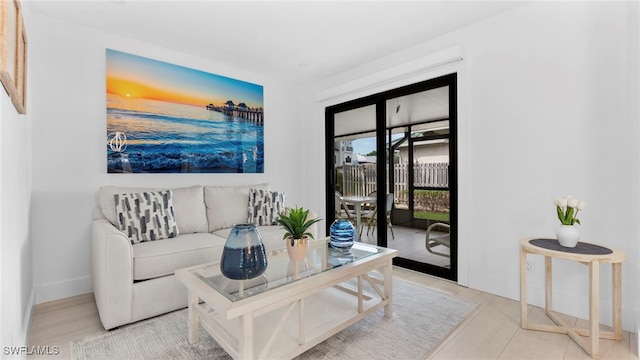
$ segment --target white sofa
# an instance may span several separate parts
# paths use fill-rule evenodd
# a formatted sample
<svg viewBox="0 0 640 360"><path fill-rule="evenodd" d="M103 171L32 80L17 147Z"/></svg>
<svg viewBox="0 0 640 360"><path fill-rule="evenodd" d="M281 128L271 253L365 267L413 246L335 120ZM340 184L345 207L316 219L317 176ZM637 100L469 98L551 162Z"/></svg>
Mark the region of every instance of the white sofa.
<svg viewBox="0 0 640 360"><path fill-rule="evenodd" d="M127 194L158 190L146 188L133 188L106 186L98 189L98 206L93 210L92 233L92 270L93 290L101 321L106 330L182 308L187 306L187 290L175 277L174 273L177 269L219 260L227 237L233 224L248 222L249 197L250 189L270 190L268 183L247 186L195 186L171 189L175 219L179 232L179 236L153 241L146 241L133 244L126 234L118 229L119 224L116 217L115 194ZM284 247L285 243L282 239L284 232L279 225L272 226L257 226L267 250ZM315 224L310 231L315 235L318 229Z"/></svg>

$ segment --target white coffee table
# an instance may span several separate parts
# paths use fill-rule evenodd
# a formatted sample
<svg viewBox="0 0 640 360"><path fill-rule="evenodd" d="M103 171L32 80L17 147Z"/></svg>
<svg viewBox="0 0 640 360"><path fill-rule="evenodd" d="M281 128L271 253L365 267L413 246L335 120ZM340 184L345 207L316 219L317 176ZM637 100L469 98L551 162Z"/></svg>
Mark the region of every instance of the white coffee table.
<svg viewBox="0 0 640 360"><path fill-rule="evenodd" d="M397 250L356 243L349 254L343 254L328 248L329 238L311 241L306 261L297 263L290 260L285 249L268 252L268 266L264 275L252 280L240 281L227 279L220 272L219 262L201 265L176 271L176 276L189 289L189 342L193 344L199 342L199 325L203 328L235 359L286 359L293 358L384 306L384 317L392 318L392 259L398 254Z"/></svg>

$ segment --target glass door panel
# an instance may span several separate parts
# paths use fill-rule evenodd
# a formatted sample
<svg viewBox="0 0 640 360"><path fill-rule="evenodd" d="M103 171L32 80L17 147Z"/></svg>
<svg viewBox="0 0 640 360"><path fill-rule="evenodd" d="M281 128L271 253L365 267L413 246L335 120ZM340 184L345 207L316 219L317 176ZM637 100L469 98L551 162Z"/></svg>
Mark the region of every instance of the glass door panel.
<svg viewBox="0 0 640 360"><path fill-rule="evenodd" d="M412 126L410 149L413 153L413 217L416 226L425 228L433 222L439 221L448 223L450 210L449 195L449 121L445 120Z"/></svg>
<svg viewBox="0 0 640 360"><path fill-rule="evenodd" d="M375 189L375 160L376 140L375 106L371 105L334 114L334 140L335 164L334 169L336 182L335 189L343 196L361 196Z"/></svg>
<svg viewBox="0 0 640 360"><path fill-rule="evenodd" d="M423 124L416 126L412 126L411 138L409 151L413 151L413 190L412 194L414 227L420 229L428 229L428 234L425 235L425 247L427 252L422 254L417 260L436 266L450 268L450 246L446 246L441 240L449 236L450 222L450 214L449 167L450 162L449 149L449 120L444 120ZM435 240L426 240L427 236Z"/></svg>
<svg viewBox="0 0 640 360"><path fill-rule="evenodd" d="M334 205L335 211L334 218L340 217L349 219L357 229L358 240L370 222L375 201L361 202L359 198L373 194L377 190L376 123L375 104L358 108L351 110L335 113L334 118L334 153L335 163L334 167L335 189Z"/></svg>
<svg viewBox="0 0 640 360"><path fill-rule="evenodd" d="M409 131L409 127L397 127L388 130L390 141L388 141L388 152L393 153L393 157L388 158L389 168L394 170L389 173L389 186L394 194L394 209L392 213L392 224L403 227L412 227L412 213L410 209L409 178L408 168L406 165L408 161L407 154L402 149L406 147Z"/></svg>
<svg viewBox="0 0 640 360"><path fill-rule="evenodd" d="M400 262L408 264L410 268L421 269L439 268L446 272L451 268L451 253L450 246L445 246L450 239L449 230L451 226L450 215L451 208L449 178L450 156L450 122L449 85L391 98L386 101L386 121L389 149L394 155L389 166L394 169L388 180L395 194L392 224L397 229L395 233L404 234L389 242L388 246L399 250ZM427 240L428 235L434 240Z"/></svg>

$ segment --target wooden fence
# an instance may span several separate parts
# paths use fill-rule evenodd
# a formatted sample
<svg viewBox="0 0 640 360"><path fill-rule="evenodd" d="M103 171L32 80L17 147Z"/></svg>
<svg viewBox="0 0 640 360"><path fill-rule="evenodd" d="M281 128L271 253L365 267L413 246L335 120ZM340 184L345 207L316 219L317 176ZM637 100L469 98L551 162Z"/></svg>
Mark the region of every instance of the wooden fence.
<svg viewBox="0 0 640 360"><path fill-rule="evenodd" d="M343 168L343 178L342 191L344 195L364 196L373 191L377 191L376 176L376 172L377 168L376 164L362 164L360 165L345 165ZM444 189L448 188L448 163L417 163L413 165L414 175L414 187L442 188ZM406 195L409 185L409 173L408 164L394 164L394 177L393 192L398 200L402 203L401 197Z"/></svg>
<svg viewBox="0 0 640 360"><path fill-rule="evenodd" d="M343 185L342 189L343 195L350 196L365 196L374 191L377 191L376 171L377 169L376 164L363 164L361 165L345 165L343 168Z"/></svg>
<svg viewBox="0 0 640 360"><path fill-rule="evenodd" d="M448 188L448 163L416 163L413 168L414 170L414 187L442 188L444 189ZM394 188L394 193L399 195L406 193L409 187L409 177L408 164L396 164L394 167L394 177L395 181Z"/></svg>

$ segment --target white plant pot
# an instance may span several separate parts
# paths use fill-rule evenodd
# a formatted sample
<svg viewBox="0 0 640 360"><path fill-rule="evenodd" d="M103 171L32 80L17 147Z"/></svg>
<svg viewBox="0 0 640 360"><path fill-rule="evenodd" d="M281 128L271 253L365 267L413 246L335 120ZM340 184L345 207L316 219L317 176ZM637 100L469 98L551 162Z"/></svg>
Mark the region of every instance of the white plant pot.
<svg viewBox="0 0 640 360"><path fill-rule="evenodd" d="M561 246L565 247L569 247L571 248L576 246L580 237L580 233L578 227L574 225L561 225L556 231L556 235L557 239Z"/></svg>
<svg viewBox="0 0 640 360"><path fill-rule="evenodd" d="M287 246L287 251L289 256L291 260L296 261L300 261L305 259L307 253L309 240L307 236L300 239L293 239L289 238L285 239Z"/></svg>

